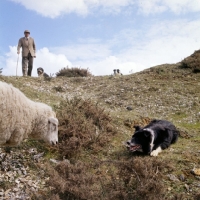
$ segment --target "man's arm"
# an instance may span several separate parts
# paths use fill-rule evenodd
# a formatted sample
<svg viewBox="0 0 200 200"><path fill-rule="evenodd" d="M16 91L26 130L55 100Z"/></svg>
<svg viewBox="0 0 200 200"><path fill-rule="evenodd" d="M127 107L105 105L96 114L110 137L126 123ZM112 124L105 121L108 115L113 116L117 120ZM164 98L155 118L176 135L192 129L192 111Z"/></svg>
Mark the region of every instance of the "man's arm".
<svg viewBox="0 0 200 200"><path fill-rule="evenodd" d="M36 57L36 46L33 38L33 47L34 53L34 57Z"/></svg>

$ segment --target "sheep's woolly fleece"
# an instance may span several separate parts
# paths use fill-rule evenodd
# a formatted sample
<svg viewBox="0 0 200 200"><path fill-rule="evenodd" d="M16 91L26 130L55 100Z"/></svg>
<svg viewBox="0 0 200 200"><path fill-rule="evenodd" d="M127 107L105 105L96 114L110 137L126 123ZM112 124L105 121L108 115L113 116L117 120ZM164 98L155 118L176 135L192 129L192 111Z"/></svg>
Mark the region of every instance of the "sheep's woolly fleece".
<svg viewBox="0 0 200 200"><path fill-rule="evenodd" d="M33 101L29 99L18 89L6 83L0 81L0 146L17 146L26 138L40 139L45 141L51 144L56 144L58 141L58 121L51 107L45 104Z"/></svg>

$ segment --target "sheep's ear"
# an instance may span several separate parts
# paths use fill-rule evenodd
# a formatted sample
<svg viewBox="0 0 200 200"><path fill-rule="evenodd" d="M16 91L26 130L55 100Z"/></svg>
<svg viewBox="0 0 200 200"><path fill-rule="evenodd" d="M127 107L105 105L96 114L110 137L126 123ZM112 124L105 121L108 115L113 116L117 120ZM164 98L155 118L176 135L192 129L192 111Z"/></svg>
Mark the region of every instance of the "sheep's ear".
<svg viewBox="0 0 200 200"><path fill-rule="evenodd" d="M141 127L139 126L134 126L135 130L136 131L142 130L141 129Z"/></svg>
<svg viewBox="0 0 200 200"><path fill-rule="evenodd" d="M50 124L51 123L57 125L58 125L58 121L57 118L50 117L49 119L48 117L48 123Z"/></svg>
<svg viewBox="0 0 200 200"><path fill-rule="evenodd" d="M53 110L53 117L55 117L56 119L56 114Z"/></svg>

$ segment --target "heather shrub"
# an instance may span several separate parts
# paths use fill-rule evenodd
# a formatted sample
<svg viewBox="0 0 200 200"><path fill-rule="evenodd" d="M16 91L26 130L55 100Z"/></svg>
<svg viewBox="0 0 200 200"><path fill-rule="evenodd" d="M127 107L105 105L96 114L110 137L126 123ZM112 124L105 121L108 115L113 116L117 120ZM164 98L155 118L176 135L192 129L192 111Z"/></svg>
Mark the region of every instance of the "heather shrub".
<svg viewBox="0 0 200 200"><path fill-rule="evenodd" d="M163 179L163 172L169 172L173 170L169 163L159 159L153 159L149 157L137 157L123 161L115 161L111 160L103 161L99 161L95 160L91 163L85 163L81 161L77 161L74 163L69 163L64 161L57 165L54 169L51 166L48 170L50 177L49 183L54 189L50 195L58 195L60 199L72 199L76 200L83 199L96 200L100 199L109 200L120 200L122 199L127 200L131 199L136 200L146 200L150 199L154 200L161 199L168 199L166 188ZM102 171L106 168L106 172Z"/></svg>
<svg viewBox="0 0 200 200"><path fill-rule="evenodd" d="M93 103L89 100L83 100L79 98L74 98L74 99L62 101L56 110L57 110L57 115L59 122L59 146L58 144L59 151L62 156L69 157L75 154L83 149L89 149L93 151L98 151L102 149L104 145L108 143L110 137L117 132L115 127L113 126L111 117L110 117L109 113L105 112L104 109Z"/></svg>
<svg viewBox="0 0 200 200"><path fill-rule="evenodd" d="M139 199L146 200L150 199L154 200L159 199L164 199L166 198L164 194L166 193L163 181L162 180L163 176L162 172L165 170L171 170L171 168L169 164L165 164L165 162L159 159L155 160L150 157L136 157L124 162L120 163L118 175L119 175L121 180L123 183L123 188L120 189L123 191L123 199Z"/></svg>
<svg viewBox="0 0 200 200"><path fill-rule="evenodd" d="M80 161L77 161L77 163L73 164L68 163L64 161L58 165L54 168L48 166L48 171L50 176L49 185L52 186L53 190L50 196L55 195L59 196L59 199L63 199L64 200L68 199L72 200L91 199L98 199L99 193L99 189L96 184L100 184L99 183L96 176L92 174L91 173L88 169L92 170L91 169L91 166Z"/></svg>
<svg viewBox="0 0 200 200"><path fill-rule="evenodd" d="M83 69L76 67L71 68L67 67L60 70L60 71L56 73L57 78L58 76L71 77L87 77L92 75L89 71L88 69Z"/></svg>
<svg viewBox="0 0 200 200"><path fill-rule="evenodd" d="M192 69L192 72L197 73L199 73L200 71L200 50L195 51L191 56L190 56L181 61L181 68L188 68Z"/></svg>

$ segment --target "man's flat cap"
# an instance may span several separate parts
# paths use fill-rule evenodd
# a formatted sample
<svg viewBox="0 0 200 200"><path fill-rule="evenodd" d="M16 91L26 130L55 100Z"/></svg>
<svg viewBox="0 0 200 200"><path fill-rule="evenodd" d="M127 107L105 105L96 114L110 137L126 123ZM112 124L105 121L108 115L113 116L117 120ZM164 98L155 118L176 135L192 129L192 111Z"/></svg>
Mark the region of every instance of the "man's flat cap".
<svg viewBox="0 0 200 200"><path fill-rule="evenodd" d="M29 33L30 35L30 31L29 30L25 30L24 33Z"/></svg>

